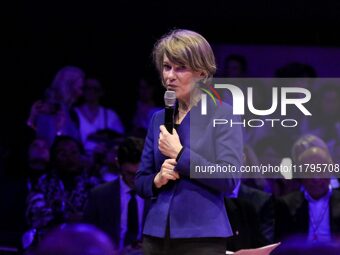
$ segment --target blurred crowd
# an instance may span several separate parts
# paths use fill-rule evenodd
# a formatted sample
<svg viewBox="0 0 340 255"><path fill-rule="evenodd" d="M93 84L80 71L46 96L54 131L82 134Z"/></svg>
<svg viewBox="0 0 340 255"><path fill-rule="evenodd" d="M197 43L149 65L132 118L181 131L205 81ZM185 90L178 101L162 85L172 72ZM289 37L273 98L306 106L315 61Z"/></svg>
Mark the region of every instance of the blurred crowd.
<svg viewBox="0 0 340 255"><path fill-rule="evenodd" d="M147 211L148 203L136 195L134 189L134 176L137 171L149 122L154 113L163 107L155 102L155 85L145 79L141 79L138 85L138 98L134 115L129 123L123 123L115 110L103 105L100 98L105 94L104 87L98 79L88 78L82 69L72 66L66 66L59 70L41 99L33 103L27 121L27 127L33 135L27 149L25 162L18 178L1 178L0 197L1 214L0 245L4 254L39 254L141 254L143 216ZM286 179L243 178L232 196L225 198L226 209L235 235L226 240L228 249L234 251L247 248L255 248L278 241L290 240L295 234L305 242L318 243L326 250L340 232L340 195L338 178L332 176L325 178L316 175L312 178ZM270 127L252 128L246 127L244 133L244 165L280 165L287 157L294 165L315 164L340 164L340 86L333 83L315 84L316 72L312 66L296 62L280 67L272 77L289 79L291 83L298 82L311 91L312 100L307 104L313 114L307 117L298 112L290 111L286 118L299 119L299 126L295 128ZM234 54L228 56L219 72L220 77L245 79L249 68L245 56ZM254 103L258 109L267 109L271 103L271 87L258 83L254 96ZM0 148L1 159L0 166L3 172L16 171L5 159L16 157L8 154L5 148ZM286 241L292 245L282 248L288 253L289 249L303 249L294 241ZM248 112L246 118L254 118Z"/></svg>

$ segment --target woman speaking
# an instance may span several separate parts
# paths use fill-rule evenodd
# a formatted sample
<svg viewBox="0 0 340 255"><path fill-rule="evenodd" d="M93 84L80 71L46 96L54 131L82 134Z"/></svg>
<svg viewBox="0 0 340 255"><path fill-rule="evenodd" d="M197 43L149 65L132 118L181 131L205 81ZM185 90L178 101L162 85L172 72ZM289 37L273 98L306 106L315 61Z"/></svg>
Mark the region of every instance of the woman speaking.
<svg viewBox="0 0 340 255"><path fill-rule="evenodd" d="M137 192L143 197L151 200L150 209L146 216L143 233L143 249L145 255L162 254L225 254L226 244L225 238L232 235L232 233L224 205L223 197L232 192L239 180L229 175L225 178L190 178L190 170L193 166L232 165L239 169L242 159L242 132L240 127L225 128L219 127L213 127L211 118L227 119L232 117L231 107L223 103L217 107L208 100L209 117L198 120L201 115L199 104L201 98L200 91L196 84L211 79L216 70L215 59L209 43L198 33L187 30L174 30L160 39L156 44L153 51L154 61L166 89L175 92L177 101L175 115L175 126L171 135L164 126L164 110L155 113L149 127L142 156L141 164L136 177L136 184ZM201 134L193 140L192 133Z"/></svg>

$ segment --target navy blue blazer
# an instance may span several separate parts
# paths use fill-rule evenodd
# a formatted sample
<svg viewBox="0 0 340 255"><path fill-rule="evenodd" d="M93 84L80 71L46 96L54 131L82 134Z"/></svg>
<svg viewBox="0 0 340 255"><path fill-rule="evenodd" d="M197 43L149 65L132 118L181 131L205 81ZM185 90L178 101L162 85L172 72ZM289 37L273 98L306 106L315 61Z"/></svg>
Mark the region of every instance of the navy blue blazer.
<svg viewBox="0 0 340 255"><path fill-rule="evenodd" d="M136 189L140 196L146 198L151 198L151 205L145 221L143 233L155 237L165 237L167 222L169 225L171 238L220 237L232 236L232 232L224 204L224 196L232 192L239 180L236 174L232 174L226 178L210 178L190 179L190 167L201 166L210 166L215 164L224 165L232 165L239 169L243 156L242 128L238 125L231 128L225 125L219 125L213 128L213 119L234 119L231 106L224 104L216 106L208 99L208 114L202 117L200 103L191 109L177 129L178 134L184 149L177 163L176 169L179 173L181 178L175 181L171 181L159 189L155 188L153 182L155 176L160 170L163 163L166 158L158 149L158 141L160 130L160 125L164 124L164 110L158 111L153 115L146 138L140 166L136 176Z"/></svg>

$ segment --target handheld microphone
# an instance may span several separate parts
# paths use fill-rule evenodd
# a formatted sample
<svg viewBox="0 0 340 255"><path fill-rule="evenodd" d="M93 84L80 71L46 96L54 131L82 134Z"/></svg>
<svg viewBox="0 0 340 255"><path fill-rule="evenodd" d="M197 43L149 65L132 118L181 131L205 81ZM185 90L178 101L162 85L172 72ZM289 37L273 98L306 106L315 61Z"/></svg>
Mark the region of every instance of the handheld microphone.
<svg viewBox="0 0 340 255"><path fill-rule="evenodd" d="M172 131L174 127L174 116L175 110L176 96L175 91L171 91L167 90L164 95L165 108L164 123L165 126L168 132L172 134Z"/></svg>

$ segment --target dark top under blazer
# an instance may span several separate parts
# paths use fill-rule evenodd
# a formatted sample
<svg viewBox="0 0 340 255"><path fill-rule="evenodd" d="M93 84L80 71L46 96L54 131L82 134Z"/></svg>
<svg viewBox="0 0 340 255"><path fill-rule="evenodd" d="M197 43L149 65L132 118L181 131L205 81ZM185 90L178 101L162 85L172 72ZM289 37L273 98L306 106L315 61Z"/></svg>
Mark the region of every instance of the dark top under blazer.
<svg viewBox="0 0 340 255"><path fill-rule="evenodd" d="M200 103L191 109L177 129L179 137L184 149L177 163L176 169L182 177L178 180L170 182L158 190L153 185L154 176L159 172L166 157L158 150L158 140L161 126L164 122L164 110L159 111L154 114L149 127L142 156L141 164L136 177L136 188L139 195L145 198L151 198L151 206L146 218L143 234L157 237L165 237L167 222L169 222L170 238L219 237L227 237L233 234L229 223L224 205L224 195L231 193L239 181L235 174L229 175L229 178L211 179L190 179L190 166L209 166L217 163L221 165L234 165L238 170L242 162L243 150L242 131L239 124L231 128L225 125L213 126L213 119L235 119L232 114L232 108L228 105L223 103L216 106L208 99L208 114L202 117ZM190 142L190 134L196 134L195 141Z"/></svg>

